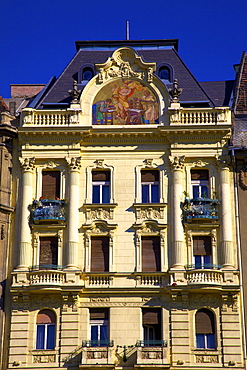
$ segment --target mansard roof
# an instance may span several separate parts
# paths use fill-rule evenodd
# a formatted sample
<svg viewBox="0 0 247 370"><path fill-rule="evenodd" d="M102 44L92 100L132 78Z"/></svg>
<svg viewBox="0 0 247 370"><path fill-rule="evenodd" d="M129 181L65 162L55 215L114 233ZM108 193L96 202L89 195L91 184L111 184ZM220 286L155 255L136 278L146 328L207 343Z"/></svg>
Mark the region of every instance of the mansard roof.
<svg viewBox="0 0 247 370"><path fill-rule="evenodd" d="M39 108L60 107L68 105L71 101L71 97L68 91L73 89L73 80L78 80L79 73L84 66L92 66L93 69L95 64L105 63L117 47L128 46L134 49L137 55L141 56L144 62L156 62L156 74L158 74L158 69L163 65L169 65L173 72L173 78L178 79L179 88L183 89L180 99L181 104L190 104L195 103L204 106L224 105L225 101L221 96L226 94L224 85L218 86L217 91L224 89L219 94L220 98L218 100L213 96L214 92L208 85L205 90L205 85L201 85L196 79L177 53L178 41L176 40L148 40L96 41L76 41L77 52L73 58L65 68L54 84L44 91L42 97L33 108ZM167 88L171 88L173 80L169 83L166 81ZM83 85L77 87L83 89Z"/></svg>
<svg viewBox="0 0 247 370"><path fill-rule="evenodd" d="M202 82L200 83L203 88L214 102L215 106L229 106L232 92L234 84L234 80L228 80L226 81L216 81Z"/></svg>

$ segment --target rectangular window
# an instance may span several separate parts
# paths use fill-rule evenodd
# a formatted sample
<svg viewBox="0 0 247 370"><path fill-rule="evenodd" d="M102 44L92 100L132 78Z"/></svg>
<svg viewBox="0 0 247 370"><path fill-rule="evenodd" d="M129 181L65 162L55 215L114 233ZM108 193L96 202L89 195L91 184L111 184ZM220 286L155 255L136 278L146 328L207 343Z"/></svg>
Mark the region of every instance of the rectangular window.
<svg viewBox="0 0 247 370"><path fill-rule="evenodd" d="M109 318L109 310L106 308L100 309L96 308L94 309L90 309L90 324L91 342L91 346L108 346L109 342L108 337L109 332L108 328Z"/></svg>
<svg viewBox="0 0 247 370"><path fill-rule="evenodd" d="M142 310L142 314L143 334L144 346L154 346L161 345L161 309L159 308L143 308Z"/></svg>
<svg viewBox="0 0 247 370"><path fill-rule="evenodd" d="M99 171L93 170L92 173L92 203L100 203L98 204L110 203L110 171Z"/></svg>
<svg viewBox="0 0 247 370"><path fill-rule="evenodd" d="M91 240L91 272L108 272L109 270L109 237L105 236L107 237L92 237Z"/></svg>
<svg viewBox="0 0 247 370"><path fill-rule="evenodd" d="M159 177L159 171L157 170L141 170L141 178L142 198L142 203L159 203L160 192Z"/></svg>
<svg viewBox="0 0 247 370"><path fill-rule="evenodd" d="M145 272L150 272L161 271L161 260L160 241L160 237L152 236L154 237L142 237L142 271Z"/></svg>
<svg viewBox="0 0 247 370"><path fill-rule="evenodd" d="M39 264L39 268L44 269L48 269L57 268L58 260L58 238L56 237L40 237L40 245Z"/></svg>
<svg viewBox="0 0 247 370"><path fill-rule="evenodd" d="M37 328L36 348L37 349L54 349L55 347L55 324L39 324L38 323Z"/></svg>
<svg viewBox="0 0 247 370"><path fill-rule="evenodd" d="M209 236L193 236L193 251L195 268L201 269L206 268L211 268L212 260L212 252L211 237Z"/></svg>
<svg viewBox="0 0 247 370"><path fill-rule="evenodd" d="M194 199L197 198L208 198L209 196L209 174L208 170L191 170L191 177L192 191L192 195Z"/></svg>
<svg viewBox="0 0 247 370"><path fill-rule="evenodd" d="M53 199L60 198L60 171L43 171L42 174L42 197L46 199Z"/></svg>

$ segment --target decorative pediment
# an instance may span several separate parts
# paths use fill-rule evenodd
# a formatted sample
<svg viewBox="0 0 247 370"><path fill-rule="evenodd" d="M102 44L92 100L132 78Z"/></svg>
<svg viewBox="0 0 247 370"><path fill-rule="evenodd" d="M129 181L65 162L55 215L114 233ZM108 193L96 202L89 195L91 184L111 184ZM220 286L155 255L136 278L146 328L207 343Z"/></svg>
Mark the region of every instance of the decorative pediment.
<svg viewBox="0 0 247 370"><path fill-rule="evenodd" d="M110 224L106 221L100 220L99 221L95 221L88 225L83 225L82 227L86 232L86 234L95 235L110 235L112 231L116 229L117 225L115 224Z"/></svg>
<svg viewBox="0 0 247 370"><path fill-rule="evenodd" d="M152 83L153 79L153 73L156 68L156 63L148 63L143 61L141 56L139 56L135 53L133 49L127 47L123 47L114 51L112 55L105 63L99 64L95 64L96 69L98 72L98 83L102 83L111 78L117 77L124 78L129 78L133 77L142 79Z"/></svg>
<svg viewBox="0 0 247 370"><path fill-rule="evenodd" d="M161 233L167 226L166 224L162 224L157 222L158 221L144 221L141 223L137 224L137 223L133 225L133 227L136 231L137 234L144 235L160 235Z"/></svg>

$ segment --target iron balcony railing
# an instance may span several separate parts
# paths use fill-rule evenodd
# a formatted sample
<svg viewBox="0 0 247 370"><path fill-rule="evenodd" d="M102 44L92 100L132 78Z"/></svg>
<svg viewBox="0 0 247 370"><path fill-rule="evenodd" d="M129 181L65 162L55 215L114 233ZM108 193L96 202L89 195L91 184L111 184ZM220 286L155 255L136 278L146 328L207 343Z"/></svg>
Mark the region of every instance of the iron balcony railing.
<svg viewBox="0 0 247 370"><path fill-rule="evenodd" d="M220 202L216 199L202 198L196 198L190 199L186 198L183 207L183 209L185 221L189 220L198 219L210 219L217 220L218 218L218 213L217 206Z"/></svg>
<svg viewBox="0 0 247 370"><path fill-rule="evenodd" d="M221 269L222 267L222 265L220 265L208 263L209 264L195 264L185 265L185 269L187 270L196 269Z"/></svg>
<svg viewBox="0 0 247 370"><path fill-rule="evenodd" d="M34 200L31 206L31 219L34 223L38 223L40 221L64 221L66 220L66 216L65 209L66 202L65 200L53 199L42 199L38 200Z"/></svg>
<svg viewBox="0 0 247 370"><path fill-rule="evenodd" d="M136 343L136 347L167 347L167 340L138 340Z"/></svg>
<svg viewBox="0 0 247 370"><path fill-rule="evenodd" d="M114 345L114 341L112 340L85 340L83 341L82 342L82 347L113 347Z"/></svg>
<svg viewBox="0 0 247 370"><path fill-rule="evenodd" d="M40 270L62 270L66 268L66 266L51 264L39 264L41 265L36 265L29 267L29 271Z"/></svg>

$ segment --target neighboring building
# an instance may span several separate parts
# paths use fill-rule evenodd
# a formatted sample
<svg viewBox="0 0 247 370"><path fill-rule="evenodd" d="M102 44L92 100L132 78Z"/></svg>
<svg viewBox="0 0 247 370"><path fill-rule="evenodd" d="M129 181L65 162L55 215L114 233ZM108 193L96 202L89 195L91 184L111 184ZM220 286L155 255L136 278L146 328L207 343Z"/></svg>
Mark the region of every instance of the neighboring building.
<svg viewBox="0 0 247 370"><path fill-rule="evenodd" d="M241 285L243 297L243 320L245 324L244 341L245 357L246 359L247 347L246 349L247 326L247 270L246 266L247 254L247 229L246 231L247 219L246 211L247 203L247 56L246 52L243 52L240 64L236 66L236 78L233 99L233 119L234 121L232 142L230 148L234 165L235 173L235 187L236 205L237 227L238 235L239 253L241 276Z"/></svg>
<svg viewBox="0 0 247 370"><path fill-rule="evenodd" d="M13 141L17 136L17 129L12 124L15 119L9 112L7 106L1 96L0 98L0 369L6 369L7 363L8 337L10 325L11 305L11 297L9 292L11 279L11 272L13 268L13 264L12 257L13 253L12 242L10 238L10 231L13 226L11 224L12 214L14 210L12 194L13 189L12 184L13 152Z"/></svg>
<svg viewBox="0 0 247 370"><path fill-rule="evenodd" d="M188 369L230 367L244 370L239 272L238 268L233 175L228 149L228 142L231 136L231 115L228 98L231 82L207 83L199 84L177 54L177 40L151 40L147 41L122 41L76 42L77 53L58 79L50 81L28 107L22 110L20 127L18 131L19 167L15 174L14 185L18 190L16 204L14 243L14 268L11 288L12 306L8 369L54 369L68 367L75 369L132 369L147 368Z"/></svg>

